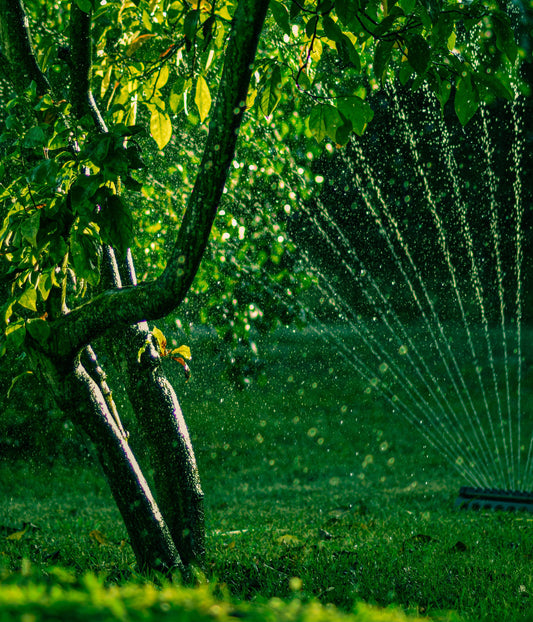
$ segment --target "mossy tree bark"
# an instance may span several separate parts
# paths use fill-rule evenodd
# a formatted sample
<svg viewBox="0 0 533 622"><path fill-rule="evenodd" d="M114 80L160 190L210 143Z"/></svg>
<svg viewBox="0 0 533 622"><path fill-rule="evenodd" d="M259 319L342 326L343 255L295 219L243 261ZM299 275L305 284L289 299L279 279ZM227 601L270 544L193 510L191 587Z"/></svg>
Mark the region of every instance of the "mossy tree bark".
<svg viewBox="0 0 533 622"><path fill-rule="evenodd" d="M259 37L268 7L268 0L240 0L234 16L216 103L198 176L165 271L156 281L136 285L132 268L129 284L123 288L112 248L104 252L109 278L114 285L85 304L71 310L64 309L48 319L52 332L45 346L35 346L32 357L48 382L58 402L86 432L93 443L126 526L138 561L142 568L165 572L177 568L187 574L187 566L201 561L205 547L202 491L190 440L176 395L162 370L160 357L152 343L138 361L137 353L149 336L146 320L159 318L176 309L186 295L202 258L234 153ZM130 447L92 350L87 349L92 341L105 336L111 341L131 400L152 455L159 506L155 501ZM15 90L23 90L32 79L42 94L50 89L33 55L23 4L20 0L0 0L0 40ZM78 118L90 113L102 132L106 130L91 95L89 74L91 63L90 17L73 3L71 17L71 103Z"/></svg>

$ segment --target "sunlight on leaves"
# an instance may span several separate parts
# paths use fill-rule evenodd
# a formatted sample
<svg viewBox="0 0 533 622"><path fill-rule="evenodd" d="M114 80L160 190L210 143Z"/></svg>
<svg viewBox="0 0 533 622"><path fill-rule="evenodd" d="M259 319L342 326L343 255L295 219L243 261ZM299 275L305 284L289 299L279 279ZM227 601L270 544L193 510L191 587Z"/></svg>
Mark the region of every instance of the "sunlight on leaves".
<svg viewBox="0 0 533 622"><path fill-rule="evenodd" d="M198 109L200 116L200 120L202 124L207 117L209 113L211 106L211 95L206 81L203 76L199 76L197 82L196 86L195 99L195 103Z"/></svg>

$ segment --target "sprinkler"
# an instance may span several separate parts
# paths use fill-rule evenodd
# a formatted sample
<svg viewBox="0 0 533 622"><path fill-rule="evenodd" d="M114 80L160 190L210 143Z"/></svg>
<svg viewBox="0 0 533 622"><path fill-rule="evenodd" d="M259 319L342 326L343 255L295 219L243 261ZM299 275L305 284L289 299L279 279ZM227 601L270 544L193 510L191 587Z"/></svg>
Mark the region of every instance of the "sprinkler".
<svg viewBox="0 0 533 622"><path fill-rule="evenodd" d="M533 513L533 492L514 491L495 489L487 489L468 487L461 487L458 498L455 503L455 508L462 509L482 510L486 509L495 510L502 510L512 512L516 512L520 511Z"/></svg>

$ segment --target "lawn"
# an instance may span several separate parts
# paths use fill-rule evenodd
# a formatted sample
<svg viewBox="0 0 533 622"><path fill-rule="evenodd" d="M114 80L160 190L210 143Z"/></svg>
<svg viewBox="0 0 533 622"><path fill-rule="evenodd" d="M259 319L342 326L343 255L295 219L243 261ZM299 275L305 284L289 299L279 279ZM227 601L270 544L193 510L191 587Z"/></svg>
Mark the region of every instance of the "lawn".
<svg viewBox="0 0 533 622"><path fill-rule="evenodd" d="M274 611L280 597L294 607L333 605L348 613L361 601L382 607L395 606L413 615L466 620L520 620L533 615L533 520L526 514L455 511L454 501L463 482L450 465L361 381L343 357L313 334L282 331L260 346L262 373L244 390L237 390L224 376L216 358L217 340L204 335L190 338L193 353L192 378L186 385L178 369L172 370L193 438L206 495L208 540L206 575L211 595L236 608L234 616L252 617L252 606L269 607L266 619L301 619ZM149 589L137 572L126 534L103 479L91 459L39 456L32 460L0 460L0 566L4 586L53 585L68 592L73 586L90 593L84 574L93 573L101 578L98 586ZM300 610L302 619L320 619L318 610ZM330 609L320 609L320 615L330 615Z"/></svg>

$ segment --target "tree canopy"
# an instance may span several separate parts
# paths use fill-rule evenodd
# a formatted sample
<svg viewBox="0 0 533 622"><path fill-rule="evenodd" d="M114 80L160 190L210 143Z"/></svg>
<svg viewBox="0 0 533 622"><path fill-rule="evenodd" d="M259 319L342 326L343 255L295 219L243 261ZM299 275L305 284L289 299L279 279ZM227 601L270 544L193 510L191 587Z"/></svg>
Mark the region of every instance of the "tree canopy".
<svg viewBox="0 0 533 622"><path fill-rule="evenodd" d="M410 90L429 89L443 110L451 101L461 125L468 123L482 102L514 98L522 88L518 71L521 55L507 11L494 1L388 0L175 0L0 0L1 89L0 180L0 244L2 331L0 356L26 351L34 368L44 376L58 403L84 428L95 444L141 564L153 568L184 567L203 557L201 492L193 453L176 396L161 368L160 357L172 356L184 364L188 349L169 347L161 331L148 329L145 321L166 317L185 300L193 283L201 320L213 323L233 341L245 338L252 324L266 329L280 316L297 316L297 307L276 308L275 296L257 286L266 273L291 295L310 280L293 255L286 230L300 203L310 197L317 186L307 164L322 151L324 142L342 147L354 136L361 136L373 119L372 95L395 81ZM152 452L159 509L137 465L93 345L112 351ZM141 269L137 280L133 258Z"/></svg>

